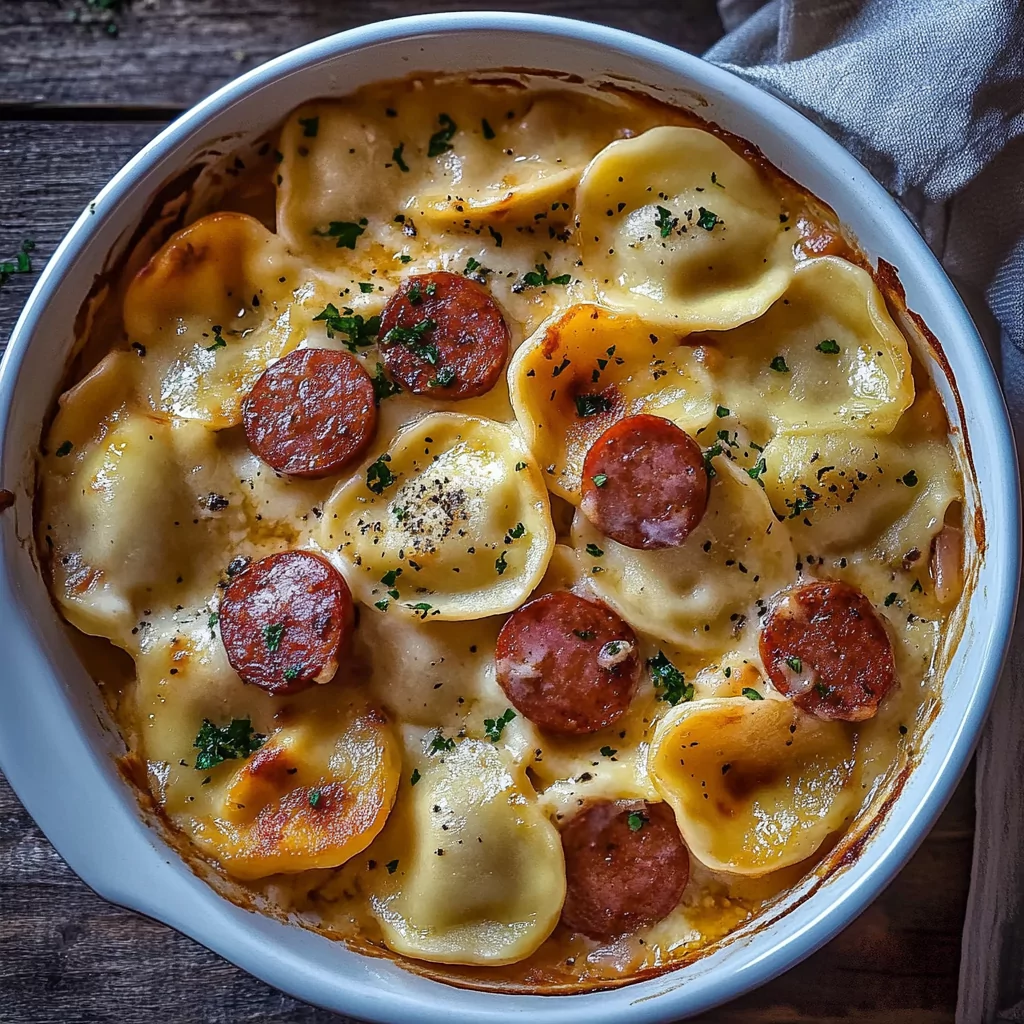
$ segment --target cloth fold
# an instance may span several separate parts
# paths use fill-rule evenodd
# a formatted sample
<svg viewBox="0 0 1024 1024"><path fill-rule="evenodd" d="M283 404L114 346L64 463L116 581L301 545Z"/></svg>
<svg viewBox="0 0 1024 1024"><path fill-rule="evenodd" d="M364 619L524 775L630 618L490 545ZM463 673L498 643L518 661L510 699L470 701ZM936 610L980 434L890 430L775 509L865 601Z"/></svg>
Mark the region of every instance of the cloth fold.
<svg viewBox="0 0 1024 1024"><path fill-rule="evenodd" d="M910 215L958 288L979 327L1001 379L1021 453L1024 430L1024 5L1015 0L769 0L719 0L719 10L728 34L704 56L779 96L825 129L866 166ZM1024 624L1019 620L992 714L978 751L975 850L961 963L957 1024L1006 1024L1024 1021L1024 785Z"/></svg>

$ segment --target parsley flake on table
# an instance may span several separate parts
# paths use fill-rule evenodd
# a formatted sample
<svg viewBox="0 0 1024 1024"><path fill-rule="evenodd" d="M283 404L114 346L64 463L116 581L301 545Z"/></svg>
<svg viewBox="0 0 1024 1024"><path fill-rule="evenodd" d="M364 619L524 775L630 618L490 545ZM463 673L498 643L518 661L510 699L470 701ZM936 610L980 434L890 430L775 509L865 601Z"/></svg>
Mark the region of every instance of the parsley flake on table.
<svg viewBox="0 0 1024 1024"><path fill-rule="evenodd" d="M403 173L407 173L410 169L403 158L404 142L400 142L398 146L393 149L392 158L393 161Z"/></svg>
<svg viewBox="0 0 1024 1024"><path fill-rule="evenodd" d="M199 751L195 763L195 770L206 771L227 760L245 758L262 746L267 737L254 732L250 718L232 720L230 724L223 727L216 726L208 719L204 719L192 746Z"/></svg>
<svg viewBox="0 0 1024 1024"><path fill-rule="evenodd" d="M268 651L274 653L279 650L285 627L283 623L275 623L264 626L263 631L263 639Z"/></svg>
<svg viewBox="0 0 1024 1024"><path fill-rule="evenodd" d="M666 702L673 706L681 702L687 702L693 700L694 694L694 687L692 683L686 683L684 676L669 660L660 649L656 657L647 660L647 666L657 693L658 699Z"/></svg>
<svg viewBox="0 0 1024 1024"><path fill-rule="evenodd" d="M702 207L699 207L699 217L697 221L698 226L708 231L712 231L716 225L722 222L715 213Z"/></svg>
<svg viewBox="0 0 1024 1024"><path fill-rule="evenodd" d="M834 355L840 353L840 347L834 339L825 339L815 346L816 350L824 354Z"/></svg>
<svg viewBox="0 0 1024 1024"><path fill-rule="evenodd" d="M588 417L611 411L612 403L610 399L601 394L588 394L576 395L575 400L577 415L582 418Z"/></svg>
<svg viewBox="0 0 1024 1024"><path fill-rule="evenodd" d="M649 821L648 817L639 811L633 811L628 814L627 819L628 826L631 832L639 832Z"/></svg>
<svg viewBox="0 0 1024 1024"><path fill-rule="evenodd" d="M35 242L30 239L24 239L20 249L16 254L13 260L0 262L0 286L7 283L11 275L29 273L32 269L30 253L35 249Z"/></svg>
<svg viewBox="0 0 1024 1024"><path fill-rule="evenodd" d="M385 453L378 458L368 469L366 474L367 486L373 493L380 495L388 487L394 484L396 480L387 465L391 460L389 455Z"/></svg>
<svg viewBox="0 0 1024 1024"><path fill-rule="evenodd" d="M437 119L442 127L430 137L427 154L428 157L435 157L453 149L451 141L458 129L456 124L448 114L442 112Z"/></svg>
<svg viewBox="0 0 1024 1024"><path fill-rule="evenodd" d="M486 737L493 742L498 742L506 725L517 717L515 712L512 708L507 708L504 713L496 719L484 718L484 726Z"/></svg>
<svg viewBox="0 0 1024 1024"><path fill-rule="evenodd" d="M355 249L358 238L363 234L368 223L367 218L361 218L358 223L348 222L330 222L327 231L314 230L314 234L323 237L332 237L336 239L336 247L341 248Z"/></svg>

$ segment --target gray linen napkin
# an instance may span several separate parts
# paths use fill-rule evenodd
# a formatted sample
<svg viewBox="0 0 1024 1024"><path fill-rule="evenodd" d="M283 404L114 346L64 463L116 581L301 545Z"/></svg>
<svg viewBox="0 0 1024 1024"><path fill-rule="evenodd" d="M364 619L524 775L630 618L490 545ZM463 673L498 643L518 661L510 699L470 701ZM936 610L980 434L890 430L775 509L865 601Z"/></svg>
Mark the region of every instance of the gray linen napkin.
<svg viewBox="0 0 1024 1024"><path fill-rule="evenodd" d="M1016 0L770 0L718 0L723 23L730 33L705 56L781 97L831 133L884 184L914 220L956 284L980 328L1003 383L1020 450L1024 432L1024 6ZM958 1024L1024 1023L1024 694L1024 618L1015 627L1013 648L978 755L976 833L971 887L961 960Z"/></svg>

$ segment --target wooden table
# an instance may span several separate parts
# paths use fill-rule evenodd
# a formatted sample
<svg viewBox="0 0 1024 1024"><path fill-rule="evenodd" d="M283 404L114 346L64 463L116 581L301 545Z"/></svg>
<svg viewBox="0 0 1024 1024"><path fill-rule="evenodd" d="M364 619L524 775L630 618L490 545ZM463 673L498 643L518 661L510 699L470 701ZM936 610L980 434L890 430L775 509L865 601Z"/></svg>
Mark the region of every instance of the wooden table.
<svg viewBox="0 0 1024 1024"><path fill-rule="evenodd" d="M34 270L40 269L74 219L115 171L176 114L240 72L306 41L362 23L435 9L480 9L482 2L352 0L136 0L131 9L119 10L118 0L2 0L0 12L0 261L13 255L26 237L35 241ZM297 1002L261 983L169 928L104 902L73 875L41 834L0 775L0 1022L110 1022L121 1024L242 1024L250 1021L310 1024L340 1019ZM971 860L974 813L972 776L965 780L935 829L889 889L844 933L787 975L704 1019L718 1022L935 1022L952 1020L956 997L960 942ZM519 0L500 7L550 13L627 28L695 52L704 51L723 31L712 0ZM0 347L4 343L37 275L16 275L0 289ZM6 680L4 685L31 685L31 680Z"/></svg>

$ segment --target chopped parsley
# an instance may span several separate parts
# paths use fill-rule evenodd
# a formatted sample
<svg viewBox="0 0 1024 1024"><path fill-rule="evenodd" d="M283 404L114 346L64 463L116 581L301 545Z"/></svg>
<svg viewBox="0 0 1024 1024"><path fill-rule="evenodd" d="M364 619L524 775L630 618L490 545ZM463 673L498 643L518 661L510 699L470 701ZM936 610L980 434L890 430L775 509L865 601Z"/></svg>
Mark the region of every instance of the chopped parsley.
<svg viewBox="0 0 1024 1024"><path fill-rule="evenodd" d="M499 557L495 561L495 568L498 575L503 575L507 568L507 564L506 557L507 551L503 551Z"/></svg>
<svg viewBox="0 0 1024 1024"><path fill-rule="evenodd" d="M802 673L803 669L801 657L796 656L790 656L785 659L787 666L793 671L797 673Z"/></svg>
<svg viewBox="0 0 1024 1024"><path fill-rule="evenodd" d="M367 488L377 495L383 494L384 489L394 484L396 479L386 464L391 461L389 454L384 453L367 469Z"/></svg>
<svg viewBox="0 0 1024 1024"><path fill-rule="evenodd" d="M383 400L400 393L402 389L399 385L390 379L386 374L384 365L378 362L376 365L376 371L372 381L375 400L378 404Z"/></svg>
<svg viewBox="0 0 1024 1024"><path fill-rule="evenodd" d="M397 326L391 329L384 335L383 340L385 344L401 344L407 347L417 356L433 366L437 366L440 356L437 347L431 342L424 340L424 335L436 327L436 321L427 318L409 328Z"/></svg>
<svg viewBox="0 0 1024 1024"><path fill-rule="evenodd" d="M776 355L771 361L769 365L772 370L781 373L787 373L791 371L787 364L785 358L781 355Z"/></svg>
<svg viewBox="0 0 1024 1024"><path fill-rule="evenodd" d="M834 339L825 339L815 346L816 350L824 354L836 355L840 353L840 347Z"/></svg>
<svg viewBox="0 0 1024 1024"><path fill-rule="evenodd" d="M724 418L730 416L731 412L728 408L718 405L716 409L716 415L720 418Z"/></svg>
<svg viewBox="0 0 1024 1024"><path fill-rule="evenodd" d="M894 592L890 592L884 600L884 606L889 607L895 603L897 599L897 594Z"/></svg>
<svg viewBox="0 0 1024 1024"><path fill-rule="evenodd" d="M712 231L716 225L722 222L715 213L702 207L699 207L699 217L697 221L698 226L708 231Z"/></svg>
<svg viewBox="0 0 1024 1024"><path fill-rule="evenodd" d="M618 752L617 749L611 747L606 745L600 749L600 755L607 757L612 757Z"/></svg>
<svg viewBox="0 0 1024 1024"><path fill-rule="evenodd" d="M410 785L414 786L421 780L421 775L417 768L414 768L412 773L410 777Z"/></svg>
<svg viewBox="0 0 1024 1024"><path fill-rule="evenodd" d="M64 457L70 454L74 447L73 443L69 440L64 440L55 451L55 455L58 457Z"/></svg>
<svg viewBox="0 0 1024 1024"><path fill-rule="evenodd" d="M212 632L215 626L219 621L219 613L216 611L210 613L208 620L208 627Z"/></svg>
<svg viewBox="0 0 1024 1024"><path fill-rule="evenodd" d="M481 123L482 133L485 140L493 140L496 136L494 130L487 120L488 119L482 119Z"/></svg>
<svg viewBox="0 0 1024 1024"><path fill-rule="evenodd" d="M596 487L600 488L604 487L607 482L608 478L607 474L600 473L593 476L592 480Z"/></svg>
<svg viewBox="0 0 1024 1024"><path fill-rule="evenodd" d="M741 692L743 696L751 700L764 700L763 695L753 688L749 687L744 687Z"/></svg>
<svg viewBox="0 0 1024 1024"><path fill-rule="evenodd" d="M434 388L447 388L452 386L456 380L456 371L451 367L440 367L434 377L428 381L428 386Z"/></svg>
<svg viewBox="0 0 1024 1024"><path fill-rule="evenodd" d="M604 553L596 544L588 543L586 546L586 553L592 557L602 557Z"/></svg>
<svg viewBox="0 0 1024 1024"><path fill-rule="evenodd" d="M430 753L452 752L455 748L455 742L453 738L446 738L441 730L437 730L432 739L429 748Z"/></svg>
<svg viewBox="0 0 1024 1024"><path fill-rule="evenodd" d="M378 601L374 603L374 607L383 612L387 611L389 607L389 602L386 598Z"/></svg>
<svg viewBox="0 0 1024 1024"><path fill-rule="evenodd" d="M516 463L515 468L514 466L516 472L522 471L523 469L527 468L527 463L521 461Z"/></svg>
<svg viewBox="0 0 1024 1024"><path fill-rule="evenodd" d="M529 287L542 287L550 285L566 286L571 282L571 275L567 273L550 278L546 264L535 264L535 269L524 274L522 280L513 286L513 291L522 291Z"/></svg>
<svg viewBox="0 0 1024 1024"><path fill-rule="evenodd" d="M338 334L345 335L343 345L354 354L358 348L371 346L380 329L380 316L374 316L367 319L347 308L340 312L334 304L330 303L318 314L313 318L313 322L325 322L327 338L332 339Z"/></svg>
<svg viewBox="0 0 1024 1024"><path fill-rule="evenodd" d="M6 261L0 262L0 286L7 283L11 275L32 272L30 253L35 249L35 242L29 239L22 240L21 248L12 261Z"/></svg>
<svg viewBox="0 0 1024 1024"><path fill-rule="evenodd" d="M592 416L611 411L612 403L610 399L601 394L580 394L575 397L575 403L577 415L582 418Z"/></svg>
<svg viewBox="0 0 1024 1024"><path fill-rule="evenodd" d="M764 457L762 456L753 467L748 468L746 471L750 478L756 480L763 485L763 483L760 478L767 468Z"/></svg>
<svg viewBox="0 0 1024 1024"><path fill-rule="evenodd" d="M408 606L409 608L420 615L421 619L425 620L432 607L429 603L423 602L422 602Z"/></svg>
<svg viewBox="0 0 1024 1024"><path fill-rule="evenodd" d="M710 480L716 476L716 471L712 463L713 459L722 454L723 450L721 443L716 443L704 451L703 456L706 473Z"/></svg>
<svg viewBox="0 0 1024 1024"><path fill-rule="evenodd" d="M510 540L515 540L520 538L525 535L526 530L525 526L522 522L518 522L515 526L508 531L508 536Z"/></svg>
<svg viewBox="0 0 1024 1024"><path fill-rule="evenodd" d="M656 207L658 214L655 220L655 226L660 229L660 233L662 238L668 237L678 222L678 218L673 218L671 211L659 205Z"/></svg>
<svg viewBox="0 0 1024 1024"><path fill-rule="evenodd" d="M322 795L321 791L317 789L312 789L309 794L309 806L314 809L319 805Z"/></svg>
<svg viewBox="0 0 1024 1024"><path fill-rule="evenodd" d="M681 702L691 701L694 696L694 687L692 683L686 683L684 676L668 659L660 649L656 657L647 660L647 666L659 698L673 706Z"/></svg>
<svg viewBox="0 0 1024 1024"><path fill-rule="evenodd" d="M346 222L330 222L326 233L315 229L314 234L324 237L332 237L336 239L336 247L341 248L355 249L358 238L363 234L368 223L367 218L361 218L358 223Z"/></svg>
<svg viewBox="0 0 1024 1024"><path fill-rule="evenodd" d="M494 742L499 740L506 725L517 717L515 712L512 708L507 708L504 713L496 719L492 719L488 718L484 720L485 733L488 739Z"/></svg>
<svg viewBox="0 0 1024 1024"><path fill-rule="evenodd" d="M596 633L591 630L578 630L574 629L573 632L577 637L585 641L590 641L596 638Z"/></svg>
<svg viewBox="0 0 1024 1024"><path fill-rule="evenodd" d="M374 287L373 283L369 282L359 282L359 288L362 293L371 293L374 291Z"/></svg>
<svg viewBox="0 0 1024 1024"><path fill-rule="evenodd" d="M319 116L314 116L307 118L299 118L298 122L303 128L303 137L310 138L316 137L318 133L319 121Z"/></svg>
<svg viewBox="0 0 1024 1024"><path fill-rule="evenodd" d="M205 347L207 351L214 351L220 348L224 348L227 344L222 335L222 325L214 325L211 329L213 333L214 339L213 343Z"/></svg>
<svg viewBox="0 0 1024 1024"><path fill-rule="evenodd" d="M649 820L646 815L639 811L633 811L628 814L627 819L628 826L631 832L639 832Z"/></svg>
<svg viewBox="0 0 1024 1024"><path fill-rule="evenodd" d="M410 169L404 160L403 156L404 142L400 142L398 146L393 149L392 158L393 161L403 173L407 173Z"/></svg>
<svg viewBox="0 0 1024 1024"><path fill-rule="evenodd" d="M275 623L264 626L263 631L263 639L268 651L274 653L279 650L285 627L283 623Z"/></svg>
<svg viewBox="0 0 1024 1024"><path fill-rule="evenodd" d="M208 719L204 719L192 746L199 751L194 768L199 771L206 771L227 760L247 757L262 746L266 737L254 732L250 718L235 719L227 726L217 727Z"/></svg>
<svg viewBox="0 0 1024 1024"><path fill-rule="evenodd" d="M918 478L914 470L910 470L901 478L903 483L908 487L912 487L918 485Z"/></svg>
<svg viewBox="0 0 1024 1024"><path fill-rule="evenodd" d="M285 669L283 674L286 681L294 681L299 675L301 671L301 666L290 666Z"/></svg>
<svg viewBox="0 0 1024 1024"><path fill-rule="evenodd" d="M458 129L455 123L447 113L441 113L437 120L442 127L430 137L427 154L431 159L453 149L451 141Z"/></svg>
<svg viewBox="0 0 1024 1024"><path fill-rule="evenodd" d="M915 592L923 592L922 586L919 580L915 580L914 584L910 588L912 593Z"/></svg>
<svg viewBox="0 0 1024 1024"><path fill-rule="evenodd" d="M396 859L389 862L385 865L387 870L389 874L394 874L397 869L400 861Z"/></svg>
<svg viewBox="0 0 1024 1024"><path fill-rule="evenodd" d="M488 225L488 231L495 243L496 247L501 248L502 246L502 234L495 230L492 226Z"/></svg>

